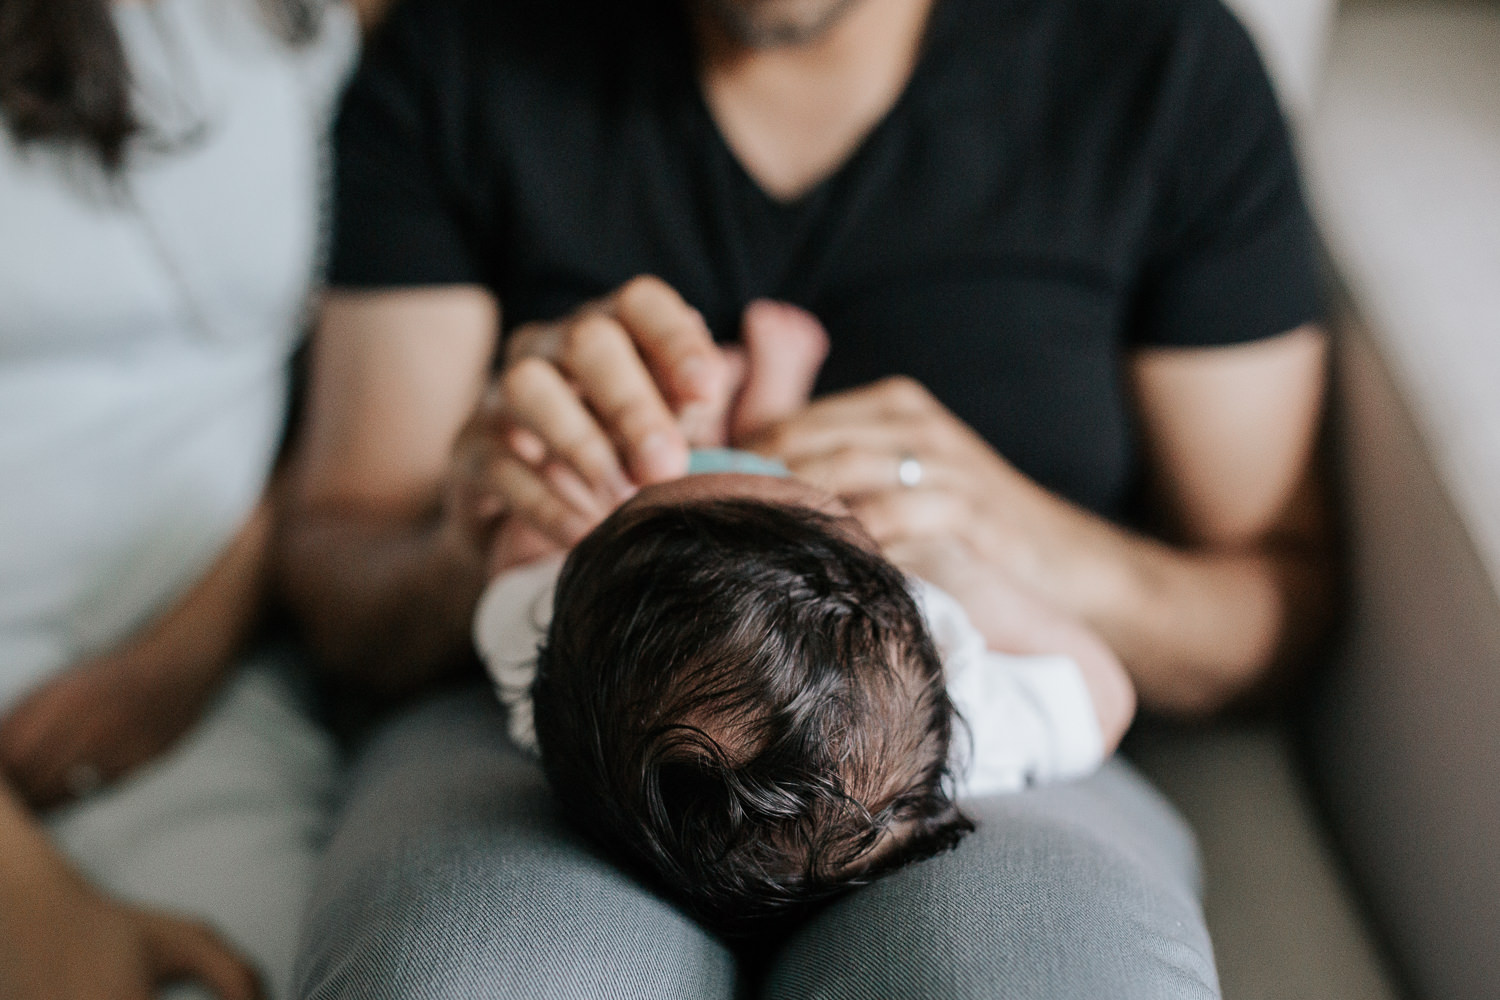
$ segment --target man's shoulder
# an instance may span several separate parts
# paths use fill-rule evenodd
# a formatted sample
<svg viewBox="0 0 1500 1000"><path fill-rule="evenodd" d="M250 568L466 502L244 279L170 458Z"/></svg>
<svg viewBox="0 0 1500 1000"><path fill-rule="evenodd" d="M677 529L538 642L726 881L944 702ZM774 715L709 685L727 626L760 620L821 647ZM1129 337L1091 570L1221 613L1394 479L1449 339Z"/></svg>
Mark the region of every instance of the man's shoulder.
<svg viewBox="0 0 1500 1000"><path fill-rule="evenodd" d="M1135 58L1197 49L1243 33L1236 17L1221 0L1022 0L1010 3L995 3L988 0L943 0L959 7L957 34L970 51L1025 43L1034 52L1047 49L1049 55L1089 59L1108 57L1115 63L1130 63Z"/></svg>
<svg viewBox="0 0 1500 1000"><path fill-rule="evenodd" d="M1112 131L1127 122L1139 143L1151 143L1155 133L1175 131L1194 108L1218 95L1249 94L1265 77L1254 44L1236 16L1219 0L1020 0L1009 4L985 0L944 0L957 8L948 23L955 82L945 93L962 92L965 100L1028 108L1035 124L1059 135L1076 129Z"/></svg>

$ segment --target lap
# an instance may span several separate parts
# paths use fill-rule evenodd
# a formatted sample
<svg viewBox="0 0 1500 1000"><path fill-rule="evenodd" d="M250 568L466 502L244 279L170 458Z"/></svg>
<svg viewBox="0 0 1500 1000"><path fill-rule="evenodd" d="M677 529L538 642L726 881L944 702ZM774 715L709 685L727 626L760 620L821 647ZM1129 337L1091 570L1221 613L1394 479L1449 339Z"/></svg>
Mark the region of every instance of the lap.
<svg viewBox="0 0 1500 1000"><path fill-rule="evenodd" d="M1115 760L1090 780L1014 795L974 800L963 805L978 827L954 851L900 871L835 903L800 929L770 964L764 995L770 1000L785 998L1046 998L1213 998L1219 996L1211 949L1197 897L1196 854L1191 834L1162 799L1124 763Z"/></svg>
<svg viewBox="0 0 1500 1000"><path fill-rule="evenodd" d="M198 726L171 751L118 785L50 816L46 824L55 841L93 883L119 897L207 920L258 964L276 998L287 996L296 945L296 926L310 887L317 853L327 832L338 759L330 739L306 712L302 699L288 680L286 654L266 652L232 677Z"/></svg>
<svg viewBox="0 0 1500 1000"><path fill-rule="evenodd" d="M1083 783L967 804L979 827L956 851L911 867L847 897L812 918L760 968L741 970L725 946L603 859L556 817L539 767L507 742L501 712L488 689L473 689L430 700L387 727L365 750L318 882L298 971L301 997L727 997L744 994L741 971L751 972L769 997L1112 997L1209 998L1217 996L1211 954L1197 899L1192 837L1162 800L1122 763Z"/></svg>

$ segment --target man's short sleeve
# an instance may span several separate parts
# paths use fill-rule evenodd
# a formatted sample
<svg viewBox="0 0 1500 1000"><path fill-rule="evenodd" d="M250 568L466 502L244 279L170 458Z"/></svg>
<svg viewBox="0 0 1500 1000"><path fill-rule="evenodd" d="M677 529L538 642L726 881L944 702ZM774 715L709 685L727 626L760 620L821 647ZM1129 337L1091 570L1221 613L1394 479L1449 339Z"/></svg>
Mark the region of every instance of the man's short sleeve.
<svg viewBox="0 0 1500 1000"><path fill-rule="evenodd" d="M1219 0L1198 0L1184 4L1184 20L1168 86L1170 111L1163 125L1160 191L1149 250L1136 302L1134 332L1137 346L1189 347L1234 344L1283 333L1320 318L1315 232L1304 199L1286 123L1252 39Z"/></svg>
<svg viewBox="0 0 1500 1000"><path fill-rule="evenodd" d="M472 218L461 195L465 180L457 174L456 134L448 124L462 118L466 88L458 4L420 0L408 0L398 6L366 54L346 96L336 125L334 226L329 281L335 287L366 288L482 283L487 272Z"/></svg>

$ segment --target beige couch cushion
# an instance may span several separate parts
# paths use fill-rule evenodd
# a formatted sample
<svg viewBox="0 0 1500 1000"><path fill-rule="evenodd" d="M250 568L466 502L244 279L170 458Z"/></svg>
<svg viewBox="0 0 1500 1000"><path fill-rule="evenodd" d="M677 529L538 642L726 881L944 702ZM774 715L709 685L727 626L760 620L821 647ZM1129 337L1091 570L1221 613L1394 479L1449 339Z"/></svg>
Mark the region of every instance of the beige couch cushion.
<svg viewBox="0 0 1500 1000"><path fill-rule="evenodd" d="M1284 725L1266 721L1220 725L1204 730L1147 729L1132 736L1131 758L1183 812L1199 837L1205 875L1205 913L1214 943L1224 1000L1396 1000L1398 995L1333 849L1315 813Z"/></svg>
<svg viewBox="0 0 1500 1000"><path fill-rule="evenodd" d="M1304 156L1319 220L1342 273L1413 407L1416 420L1495 580L1500 580L1500 5L1407 4L1353 9L1342 18L1330 50L1326 84L1316 104Z"/></svg>
<svg viewBox="0 0 1500 1000"><path fill-rule="evenodd" d="M1416 995L1447 1000L1489 1000L1500 982L1500 558L1500 5L1384 2L1345 10L1330 45L1326 81L1305 136L1310 185L1321 223L1357 315L1342 344L1341 419L1355 586L1350 646L1317 711L1312 733L1324 794L1349 860Z"/></svg>

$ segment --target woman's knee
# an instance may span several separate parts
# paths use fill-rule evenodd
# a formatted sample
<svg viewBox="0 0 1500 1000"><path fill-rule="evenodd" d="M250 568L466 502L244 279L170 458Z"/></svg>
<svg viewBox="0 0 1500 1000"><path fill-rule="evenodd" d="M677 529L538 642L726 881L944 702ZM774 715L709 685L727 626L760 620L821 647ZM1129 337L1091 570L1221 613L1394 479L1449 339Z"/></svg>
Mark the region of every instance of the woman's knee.
<svg viewBox="0 0 1500 1000"><path fill-rule="evenodd" d="M1192 844L1174 814L1131 775L1116 769L1082 785L968 803L979 828L955 851L893 874L826 909L791 941L775 962L766 989L769 998L1025 998L1032 999L1092 997L1211 1000L1219 995L1211 948L1196 897L1192 861L1168 856Z"/></svg>

